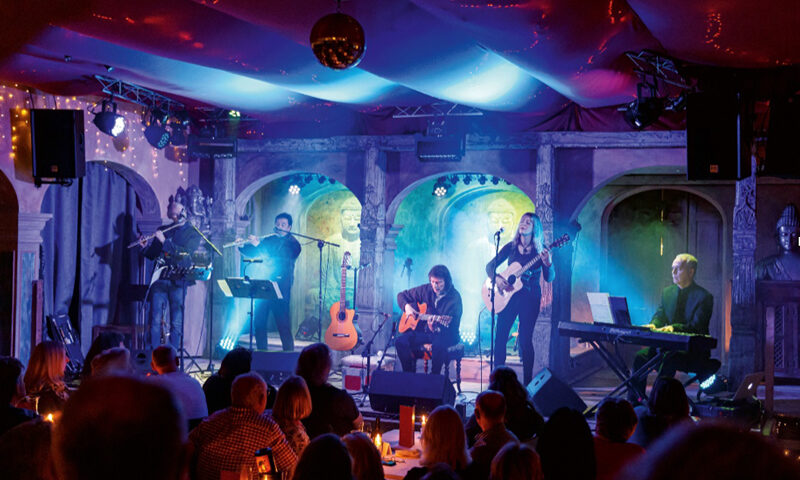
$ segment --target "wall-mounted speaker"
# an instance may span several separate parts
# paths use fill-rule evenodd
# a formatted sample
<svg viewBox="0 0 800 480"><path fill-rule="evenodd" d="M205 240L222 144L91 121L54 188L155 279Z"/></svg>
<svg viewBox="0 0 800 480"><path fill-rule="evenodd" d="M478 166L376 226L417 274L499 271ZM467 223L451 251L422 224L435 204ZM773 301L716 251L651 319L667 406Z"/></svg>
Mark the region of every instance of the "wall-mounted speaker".
<svg viewBox="0 0 800 480"><path fill-rule="evenodd" d="M687 143L687 179L692 180L737 180L748 177L751 173L750 162L750 139L752 135L752 128L749 122L750 116L746 114L745 104L739 94L731 93L702 92L688 95L686 115Z"/></svg>
<svg viewBox="0 0 800 480"><path fill-rule="evenodd" d="M33 169L32 173L37 186L43 183L70 183L70 180L85 176L85 159L84 118L82 110L67 110L31 109L31 143L33 163Z"/></svg>

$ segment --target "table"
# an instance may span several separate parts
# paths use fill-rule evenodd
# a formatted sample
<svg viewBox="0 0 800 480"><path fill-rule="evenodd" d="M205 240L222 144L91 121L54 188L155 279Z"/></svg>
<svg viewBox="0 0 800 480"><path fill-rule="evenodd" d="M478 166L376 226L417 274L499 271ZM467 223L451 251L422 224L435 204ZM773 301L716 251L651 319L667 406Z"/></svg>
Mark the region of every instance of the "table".
<svg viewBox="0 0 800 480"><path fill-rule="evenodd" d="M383 465L384 476L388 480L402 480L410 469L420 466L420 458L410 458L400 457L396 455L396 449L398 445L399 435L399 429L386 431L382 436L382 440L390 444L395 455L393 457L397 463L393 466ZM419 441L420 432L415 432L415 442L413 448L421 451L420 440Z"/></svg>

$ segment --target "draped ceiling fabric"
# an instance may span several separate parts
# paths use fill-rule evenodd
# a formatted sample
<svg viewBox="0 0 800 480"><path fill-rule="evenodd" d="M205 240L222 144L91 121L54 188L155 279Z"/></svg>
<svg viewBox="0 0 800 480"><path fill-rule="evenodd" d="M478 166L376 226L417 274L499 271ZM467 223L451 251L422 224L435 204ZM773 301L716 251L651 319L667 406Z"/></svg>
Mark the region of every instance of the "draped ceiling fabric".
<svg viewBox="0 0 800 480"><path fill-rule="evenodd" d="M368 44L361 64L344 72L327 69L318 64L308 44L309 33L316 20L336 9L334 0L265 1L261 0L149 0L123 1L13 0L5 5L0 26L0 81L16 82L60 95L99 94L99 84L91 77L113 67L109 75L162 92L193 105L208 105L239 110L262 120L271 136L304 135L302 126L315 126L311 134L402 133L420 130L421 121L392 119L394 107L450 102L479 108L487 114L481 120L471 120L468 127L509 131L542 130L628 130L615 107L635 98L637 78L624 52L654 49L691 64L710 67L761 69L796 65L800 60L800 1L776 0L765 2L697 0L344 0L340 8L363 24ZM667 119L652 128L675 128L674 119Z"/></svg>
<svg viewBox="0 0 800 480"><path fill-rule="evenodd" d="M51 186L44 196L42 212L54 214L43 233L43 267L45 280L44 315L69 314L74 326L79 329L82 347L87 350L91 342L92 326L132 322L135 316L134 304L119 302L126 290L135 281L139 259L137 250L125 248L134 239L133 224L136 208L135 190L119 175L96 162L86 164L86 177L69 187Z"/></svg>

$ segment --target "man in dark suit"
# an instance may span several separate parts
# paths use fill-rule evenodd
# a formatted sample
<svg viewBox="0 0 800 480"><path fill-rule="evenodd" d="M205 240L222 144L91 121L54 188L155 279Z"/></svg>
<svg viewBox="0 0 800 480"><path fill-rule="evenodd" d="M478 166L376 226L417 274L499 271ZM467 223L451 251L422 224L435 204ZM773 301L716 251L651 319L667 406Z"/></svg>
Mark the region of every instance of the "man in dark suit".
<svg viewBox="0 0 800 480"><path fill-rule="evenodd" d="M677 255L672 264L672 274L673 284L663 289L661 303L648 326L658 332L696 334L709 335L709 323L713 308L713 296L705 289L694 282L697 265L697 259L693 256L685 253ZM658 370L659 376L673 377L676 371L695 372L701 380L711 375L718 366L717 362L710 360L710 351L697 352L673 351L664 354ZM642 348L636 355L633 364L633 371L638 370L658 353L654 347ZM633 386L640 394L645 392L647 376L645 375L633 381ZM638 402L639 398L631 398Z"/></svg>

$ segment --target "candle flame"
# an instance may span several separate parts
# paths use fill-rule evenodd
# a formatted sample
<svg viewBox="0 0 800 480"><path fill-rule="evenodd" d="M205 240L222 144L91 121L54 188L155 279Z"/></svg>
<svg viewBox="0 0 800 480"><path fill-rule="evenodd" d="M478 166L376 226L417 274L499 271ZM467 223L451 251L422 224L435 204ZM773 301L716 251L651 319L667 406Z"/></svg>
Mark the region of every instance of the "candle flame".
<svg viewBox="0 0 800 480"><path fill-rule="evenodd" d="M379 433L377 433L375 437L375 443L376 447L380 450L382 443L381 434Z"/></svg>
<svg viewBox="0 0 800 480"><path fill-rule="evenodd" d="M51 413L47 415L46 414L45 420L48 422L52 423L54 419L53 414Z"/></svg>

